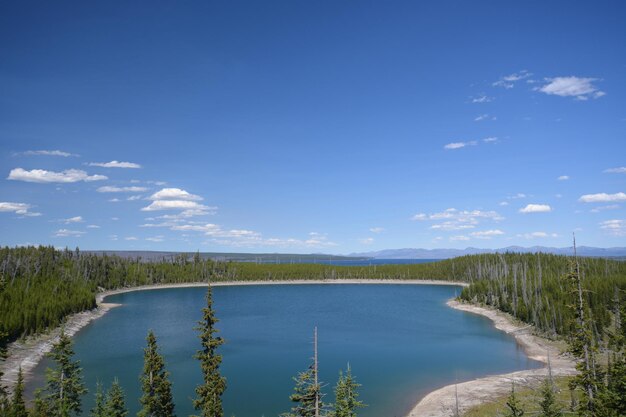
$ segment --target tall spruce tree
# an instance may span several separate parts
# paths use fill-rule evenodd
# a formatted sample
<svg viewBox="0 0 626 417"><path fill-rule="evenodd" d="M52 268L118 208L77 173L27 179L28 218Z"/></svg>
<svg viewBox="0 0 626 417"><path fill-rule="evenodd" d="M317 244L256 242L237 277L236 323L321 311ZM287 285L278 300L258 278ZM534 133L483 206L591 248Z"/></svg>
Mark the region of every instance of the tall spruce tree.
<svg viewBox="0 0 626 417"><path fill-rule="evenodd" d="M0 322L0 414L8 413L9 407L8 394L8 390L3 384L3 375L2 368L1 364L6 360L7 356L8 333L4 331L3 323ZM4 276L0 276L0 301L3 301L4 295L4 290L6 287L6 282Z"/></svg>
<svg viewBox="0 0 626 417"><path fill-rule="evenodd" d="M81 398L87 391L83 383L82 376L82 371L79 361L74 360L73 342L70 337L66 335L62 330L58 342L53 345L51 351L46 355L55 362L55 367L46 369L46 384L41 399L46 405L41 407L47 409L53 417L68 417L73 414L80 415L82 411L82 402Z"/></svg>
<svg viewBox="0 0 626 417"><path fill-rule="evenodd" d="M542 398L539 404L541 410L539 416L542 417L561 417L563 414L562 407L558 403L556 398L555 389L554 385L551 379L546 379L543 383L540 390Z"/></svg>
<svg viewBox="0 0 626 417"><path fill-rule="evenodd" d="M515 391L515 384L513 381L511 392L508 398L506 403L507 409L506 417L521 417L524 415L524 411L522 408L518 398L517 397Z"/></svg>
<svg viewBox="0 0 626 417"><path fill-rule="evenodd" d="M125 395L123 390L118 381L116 377L111 386L106 395L105 412L106 417L125 417L128 413L125 403Z"/></svg>
<svg viewBox="0 0 626 417"><path fill-rule="evenodd" d="M147 338L147 346L144 350L144 365L142 375L140 376L141 386L143 394L140 400L142 408L138 413L138 417L175 417L174 406L171 390L171 384L169 380L169 373L165 369L165 363L163 358L160 354L156 338L153 332L149 331Z"/></svg>
<svg viewBox="0 0 626 417"><path fill-rule="evenodd" d="M105 410L105 394L104 389L101 382L98 381L96 384L95 401L94 407L90 410L90 417L107 417Z"/></svg>
<svg viewBox="0 0 626 417"><path fill-rule="evenodd" d="M345 376L341 370L339 374L339 379L335 388L335 394L336 398L333 417L357 417L357 409L365 407L362 401L357 400L359 395L358 388L362 385L357 383L355 379L352 375L350 366L348 363Z"/></svg>
<svg viewBox="0 0 626 417"><path fill-rule="evenodd" d="M25 402L24 397L24 388L25 390L22 368L20 367L18 371L18 375L11 402L10 417L28 417L28 413Z"/></svg>
<svg viewBox="0 0 626 417"><path fill-rule="evenodd" d="M223 417L224 414L221 397L226 388L226 379L220 374L219 369L223 357L217 353L217 348L225 342L221 337L215 335L219 332L214 325L219 321L215 316L212 303L212 290L209 284L206 296L206 307L202 309L203 315L203 319L197 323L200 325L196 328L200 333L199 337L201 341L202 349L197 351L195 358L200 361L203 378L203 383L197 386L195 390L197 397L193 401L194 408L199 411L201 417Z"/></svg>

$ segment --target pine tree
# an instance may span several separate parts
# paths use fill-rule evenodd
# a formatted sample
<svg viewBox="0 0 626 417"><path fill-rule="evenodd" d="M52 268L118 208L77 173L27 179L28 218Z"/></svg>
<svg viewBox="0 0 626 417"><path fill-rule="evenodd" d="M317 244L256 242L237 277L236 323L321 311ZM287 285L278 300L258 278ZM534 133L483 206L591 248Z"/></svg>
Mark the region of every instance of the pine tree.
<svg viewBox="0 0 626 417"><path fill-rule="evenodd" d="M290 396L290 400L295 403L290 412L280 415L283 417L315 417L316 398L318 398L320 390L319 384L314 384L314 373L312 367L311 368L298 374L298 376L293 378L295 382L294 393Z"/></svg>
<svg viewBox="0 0 626 417"><path fill-rule="evenodd" d="M125 403L125 394L118 381L116 377L113 382L111 387L107 393L106 397L105 412L106 417L125 417L128 413Z"/></svg>
<svg viewBox="0 0 626 417"><path fill-rule="evenodd" d="M13 394L11 405L11 409L10 414L11 417L28 417L28 413L26 407L24 399L24 380L21 366L18 371L18 375L17 380Z"/></svg>
<svg viewBox="0 0 626 417"><path fill-rule="evenodd" d="M171 390L171 384L169 380L169 373L165 369L164 358L160 355L156 338L153 332L149 331L147 338L147 346L144 350L144 365L143 372L140 378L143 394L140 400L142 407L138 414L138 417L175 417L173 400Z"/></svg>
<svg viewBox="0 0 626 417"><path fill-rule="evenodd" d="M60 336L58 342L53 345L51 351L47 354L56 364L55 368L48 368L46 371L46 384L42 400L46 403L46 407L54 417L68 417L73 414L81 415L82 409L81 397L87 392L82 380L82 370L79 365L79 361L73 360L74 353L72 340L62 331Z"/></svg>
<svg viewBox="0 0 626 417"><path fill-rule="evenodd" d="M336 398L334 414L333 417L356 417L357 415L356 410L366 406L362 402L357 399L359 395L357 389L362 385L357 383L352 375L350 365L348 364L345 376L341 370L339 374L339 379L335 388L335 394Z"/></svg>
<svg viewBox="0 0 626 417"><path fill-rule="evenodd" d="M224 413L223 410L221 397L226 388L226 379L219 372L219 367L222 361L222 356L216 352L218 348L225 342L221 337L214 335L219 331L215 328L215 324L219 321L215 316L212 304L212 290L209 285L206 296L207 306L202 310L203 314L203 319L199 323L197 329L200 333L199 337L201 341L202 349L197 351L195 358L200 360L203 377L203 384L197 386L195 390L197 397L193 402L194 408L199 411L201 417L223 417Z"/></svg>
<svg viewBox="0 0 626 417"><path fill-rule="evenodd" d="M540 417L561 417L563 414L562 408L558 404L556 398L553 382L549 379L546 379L541 387L541 392L542 398L539 405L541 410Z"/></svg>
<svg viewBox="0 0 626 417"><path fill-rule="evenodd" d="M3 329L2 323L0 321L0 413L4 414L8 412L9 409L8 392L7 388L2 384L3 375L2 368L1 364L6 360L7 356L8 335ZM4 276L0 276L0 301L3 297L4 289L6 288L6 284Z"/></svg>
<svg viewBox="0 0 626 417"><path fill-rule="evenodd" d="M506 405L508 409L506 417L522 417L524 414L524 412L517 397L515 393L515 385L513 381L512 385L512 389L510 394L507 400Z"/></svg>
<svg viewBox="0 0 626 417"><path fill-rule="evenodd" d="M105 395L102 384L98 381L96 385L95 402L94 408L92 408L90 413L90 417L107 417L105 410Z"/></svg>

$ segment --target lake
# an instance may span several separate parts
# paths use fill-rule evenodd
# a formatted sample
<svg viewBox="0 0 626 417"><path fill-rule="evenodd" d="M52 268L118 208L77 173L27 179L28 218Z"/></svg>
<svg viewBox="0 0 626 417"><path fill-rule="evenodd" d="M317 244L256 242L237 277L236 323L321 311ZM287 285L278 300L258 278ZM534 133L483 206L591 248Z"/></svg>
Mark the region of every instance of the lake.
<svg viewBox="0 0 626 417"><path fill-rule="evenodd" d="M460 291L460 287L431 285L369 284L351 284L331 285L307 284L303 285L268 285L217 287L213 289L214 308L220 321L217 326L227 343L220 348L223 355L222 373L227 377L227 390L224 396L225 415L241 417L277 416L291 407L289 396L293 389L292 377L309 366L313 351L313 328L318 326L320 377L325 384L325 402L334 402L333 389L340 371L349 363L358 382L362 384L360 398L369 406L358 413L363 417L403 417L422 396L437 387L488 375L542 366L528 359L512 337L494 328L487 318L448 308L444 302ZM84 377L90 391L84 402L84 416L92 406L96 381L100 380L108 386L114 377L118 378L126 393L131 417L139 410L140 387L138 378L143 365L143 350L148 329L154 330L171 375L177 414L184 417L194 412L190 400L194 395L194 388L201 380L198 361L191 358L200 345L194 328L204 306L205 288L178 288L124 293L108 297L107 302L122 304L80 331L75 337L76 355L84 369ZM45 360L36 368L36 384L41 384L45 367L51 365Z"/></svg>

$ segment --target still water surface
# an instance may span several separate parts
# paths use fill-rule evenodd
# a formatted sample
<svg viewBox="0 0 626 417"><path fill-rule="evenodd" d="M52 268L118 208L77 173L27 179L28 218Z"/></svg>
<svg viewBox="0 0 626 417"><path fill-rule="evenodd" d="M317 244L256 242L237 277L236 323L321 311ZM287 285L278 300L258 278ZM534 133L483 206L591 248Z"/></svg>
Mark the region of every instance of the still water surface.
<svg viewBox="0 0 626 417"><path fill-rule="evenodd" d="M313 327L318 326L320 375L325 384L326 401L333 401L332 390L340 370L350 363L353 373L361 384L361 399L369 406L358 414L363 417L389 417L405 415L420 397L437 387L486 375L536 367L540 365L526 357L513 338L495 329L487 318L447 308L445 301L460 291L460 287L427 285L308 285L218 286L213 291L214 307L220 320L218 326L227 343L220 348L224 358L222 368L228 387L224 397L225 415L241 417L276 416L290 408L289 396L293 388L292 377L311 363ZM126 392L130 416L137 414L140 391L138 378L143 364L143 349L148 328L154 330L171 375L177 415L186 416L192 413L191 399L200 380L199 363L191 357L199 346L194 326L201 316L206 288L178 288L131 292L108 297L107 302L123 304L86 327L75 336L76 355L84 369L84 377L90 391L84 402L84 416L92 406L96 380L103 381L107 386L116 376ZM48 361L43 361L35 371L40 384Z"/></svg>

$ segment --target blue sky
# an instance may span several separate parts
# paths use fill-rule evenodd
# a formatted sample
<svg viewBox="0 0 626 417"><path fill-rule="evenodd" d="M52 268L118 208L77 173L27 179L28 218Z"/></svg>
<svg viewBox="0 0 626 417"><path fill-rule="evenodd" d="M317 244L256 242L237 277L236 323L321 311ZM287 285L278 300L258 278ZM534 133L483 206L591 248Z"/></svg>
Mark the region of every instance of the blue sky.
<svg viewBox="0 0 626 417"><path fill-rule="evenodd" d="M580 245L608 247L626 245L626 7L622 1L472 1L358 1L214 1L2 2L0 14L0 245L44 244L85 249L127 249L242 252L345 253L404 247L441 247L568 246L575 231Z"/></svg>

